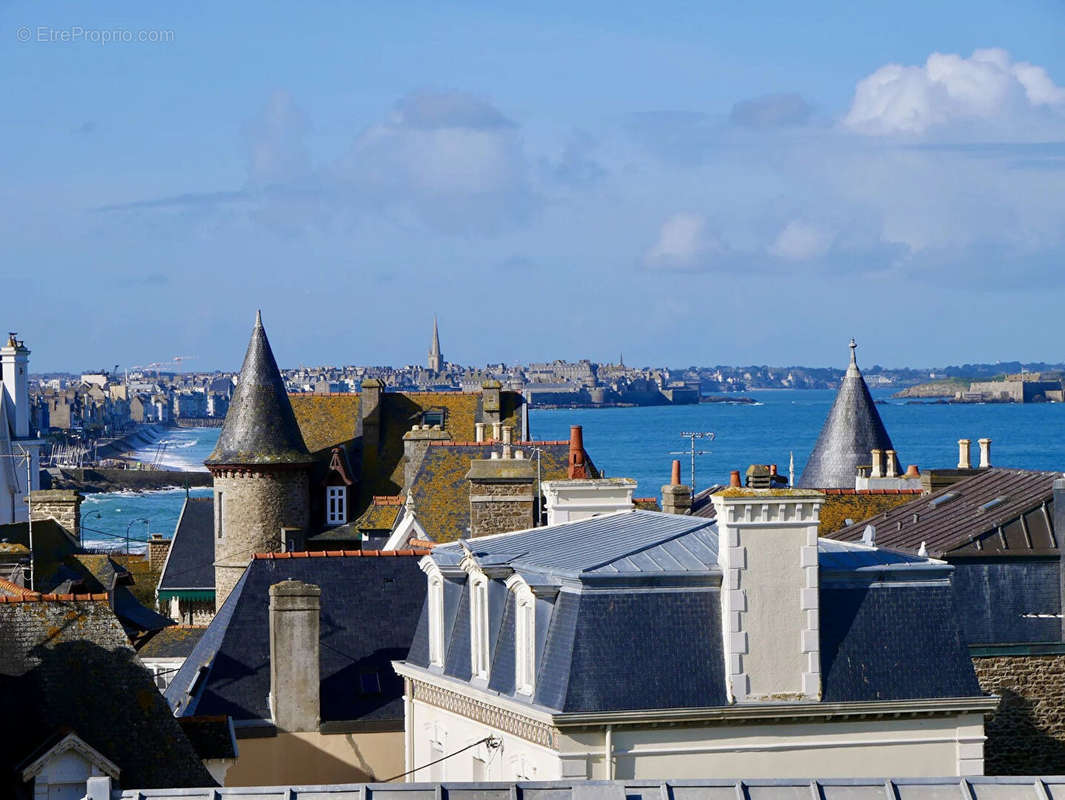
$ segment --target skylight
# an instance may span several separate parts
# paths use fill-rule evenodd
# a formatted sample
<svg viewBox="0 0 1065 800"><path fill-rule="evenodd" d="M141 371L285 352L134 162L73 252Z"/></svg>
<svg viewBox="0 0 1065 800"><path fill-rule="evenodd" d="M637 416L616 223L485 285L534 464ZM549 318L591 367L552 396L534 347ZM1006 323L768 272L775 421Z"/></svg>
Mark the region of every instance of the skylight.
<svg viewBox="0 0 1065 800"><path fill-rule="evenodd" d="M955 499L960 495L954 492L948 492L930 501L929 506L930 508L934 509Z"/></svg>
<svg viewBox="0 0 1065 800"><path fill-rule="evenodd" d="M1009 498L1005 496L999 496L980 506L979 509L982 512L986 512L1005 504Z"/></svg>

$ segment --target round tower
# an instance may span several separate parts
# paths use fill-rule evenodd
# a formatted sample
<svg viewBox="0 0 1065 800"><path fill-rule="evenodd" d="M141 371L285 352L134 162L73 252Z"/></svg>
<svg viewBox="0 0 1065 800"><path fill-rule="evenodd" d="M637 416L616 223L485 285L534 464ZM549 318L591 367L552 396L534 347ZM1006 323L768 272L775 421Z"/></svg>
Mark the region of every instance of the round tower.
<svg viewBox="0 0 1065 800"><path fill-rule="evenodd" d="M214 557L216 609L220 609L255 553L282 551L284 527L305 530L308 524L309 474L312 459L306 448L261 320L257 312L255 324L233 396L216 447L205 463L214 478Z"/></svg>

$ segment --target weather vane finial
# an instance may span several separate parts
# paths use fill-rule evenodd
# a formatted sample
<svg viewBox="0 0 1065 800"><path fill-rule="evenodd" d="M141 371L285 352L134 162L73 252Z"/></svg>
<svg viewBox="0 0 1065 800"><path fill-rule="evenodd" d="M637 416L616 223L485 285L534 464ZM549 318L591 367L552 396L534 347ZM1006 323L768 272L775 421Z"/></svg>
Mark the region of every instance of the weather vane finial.
<svg viewBox="0 0 1065 800"><path fill-rule="evenodd" d="M856 366L856 351L857 345L855 340L852 336L849 346L851 350L850 359L850 363Z"/></svg>

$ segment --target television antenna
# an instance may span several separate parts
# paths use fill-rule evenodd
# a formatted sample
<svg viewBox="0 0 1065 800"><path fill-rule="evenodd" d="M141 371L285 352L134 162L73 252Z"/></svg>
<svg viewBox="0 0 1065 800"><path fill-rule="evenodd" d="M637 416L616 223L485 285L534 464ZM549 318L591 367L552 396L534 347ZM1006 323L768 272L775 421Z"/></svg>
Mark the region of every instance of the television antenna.
<svg viewBox="0 0 1065 800"><path fill-rule="evenodd" d="M717 435L713 432L686 431L679 434L683 438L688 438L690 441L690 449L687 451L671 451L671 455L690 455L690 485L693 499L696 492L696 456L709 455L712 451L708 450L696 449L696 441L713 441Z"/></svg>

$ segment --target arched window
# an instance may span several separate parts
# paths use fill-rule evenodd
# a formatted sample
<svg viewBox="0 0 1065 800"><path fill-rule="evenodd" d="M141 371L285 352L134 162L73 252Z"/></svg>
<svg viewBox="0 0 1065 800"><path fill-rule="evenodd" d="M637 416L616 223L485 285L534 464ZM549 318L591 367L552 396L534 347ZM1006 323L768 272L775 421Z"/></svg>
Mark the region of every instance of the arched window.
<svg viewBox="0 0 1065 800"><path fill-rule="evenodd" d="M429 659L431 665L442 667L444 662L444 596L443 578L438 571L430 574L428 585L429 643Z"/></svg>
<svg viewBox="0 0 1065 800"><path fill-rule="evenodd" d="M471 571L469 581L470 592L471 636L471 665L473 677L487 680L489 671L488 612L488 579L483 573L476 571Z"/></svg>
<svg viewBox="0 0 1065 800"><path fill-rule="evenodd" d="M532 696L535 689L536 663L535 614L535 596L528 584L518 576L512 576L507 585L515 594L515 682L516 692Z"/></svg>

